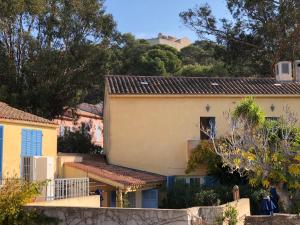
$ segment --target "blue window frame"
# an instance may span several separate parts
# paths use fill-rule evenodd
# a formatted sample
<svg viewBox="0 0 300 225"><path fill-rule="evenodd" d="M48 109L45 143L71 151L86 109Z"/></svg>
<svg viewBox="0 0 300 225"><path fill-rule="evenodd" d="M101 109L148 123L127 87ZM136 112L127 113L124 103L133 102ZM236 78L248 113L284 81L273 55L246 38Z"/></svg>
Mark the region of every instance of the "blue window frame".
<svg viewBox="0 0 300 225"><path fill-rule="evenodd" d="M156 189L149 189L151 190L146 190L142 191L142 208L158 208L158 190Z"/></svg>
<svg viewBox="0 0 300 225"><path fill-rule="evenodd" d="M2 174L3 160L3 138L4 140L3 136L4 136L3 130L3 126L0 125L0 178L2 178Z"/></svg>
<svg viewBox="0 0 300 225"><path fill-rule="evenodd" d="M41 130L23 129L22 130L22 137L21 152L21 156L41 156L42 154L42 132Z"/></svg>

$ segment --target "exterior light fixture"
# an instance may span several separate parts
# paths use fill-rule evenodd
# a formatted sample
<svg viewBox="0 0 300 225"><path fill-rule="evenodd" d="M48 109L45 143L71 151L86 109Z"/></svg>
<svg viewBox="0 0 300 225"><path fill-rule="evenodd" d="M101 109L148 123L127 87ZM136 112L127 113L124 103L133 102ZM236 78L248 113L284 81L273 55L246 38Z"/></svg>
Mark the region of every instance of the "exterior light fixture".
<svg viewBox="0 0 300 225"><path fill-rule="evenodd" d="M205 108L208 113L210 110L210 105L208 103Z"/></svg>
<svg viewBox="0 0 300 225"><path fill-rule="evenodd" d="M271 111L273 112L275 109L275 107L273 103L270 107Z"/></svg>

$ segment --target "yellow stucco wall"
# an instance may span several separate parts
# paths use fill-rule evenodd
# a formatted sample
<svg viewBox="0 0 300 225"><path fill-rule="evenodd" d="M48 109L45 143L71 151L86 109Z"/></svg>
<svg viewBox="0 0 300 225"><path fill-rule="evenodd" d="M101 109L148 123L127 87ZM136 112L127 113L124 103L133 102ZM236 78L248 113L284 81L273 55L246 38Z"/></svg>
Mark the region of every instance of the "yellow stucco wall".
<svg viewBox="0 0 300 225"><path fill-rule="evenodd" d="M100 208L100 199L99 195L93 195L89 196L73 198L70 198L57 200L47 201L35 202L27 204L29 206L40 206L67 207L71 207L69 206L76 207L95 208Z"/></svg>
<svg viewBox="0 0 300 225"><path fill-rule="evenodd" d="M187 140L199 140L200 134L200 117L216 117L216 125L217 135L224 135L230 126L223 113L234 108L243 97L237 96L134 96L109 96L106 91L105 102L105 114L104 118L105 134L105 144L104 148L107 154L110 163L152 172L168 176L173 175L185 175L184 171L186 167L187 159ZM269 97L265 96L255 96L256 100L265 112L267 117L273 117L283 115L283 108L288 105L294 113L300 112L300 96L296 97L278 96ZM271 104L275 105L275 111L271 111ZM207 105L211 106L208 113L206 109ZM199 175L205 171L200 170Z"/></svg>
<svg viewBox="0 0 300 225"><path fill-rule="evenodd" d="M3 154L2 173L3 177L9 177L13 176L20 177L21 149L21 134L23 128L27 129L31 129L42 130L42 156L49 156L54 157L54 162L56 162L57 150L57 137L56 126L48 126L36 125L29 123L25 123L13 121L0 120L0 123L3 127ZM55 164L53 168L56 168Z"/></svg>

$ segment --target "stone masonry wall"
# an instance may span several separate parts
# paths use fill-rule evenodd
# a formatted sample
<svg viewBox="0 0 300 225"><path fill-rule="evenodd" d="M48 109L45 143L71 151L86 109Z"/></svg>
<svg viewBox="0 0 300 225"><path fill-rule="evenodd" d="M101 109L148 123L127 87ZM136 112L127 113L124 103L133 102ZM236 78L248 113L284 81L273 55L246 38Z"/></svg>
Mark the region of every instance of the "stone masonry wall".
<svg viewBox="0 0 300 225"><path fill-rule="evenodd" d="M136 209L114 208L89 208L71 207L27 206L28 210L35 209L47 215L48 216L58 218L60 221L59 225L155 225L202 225L201 219L191 216L188 209L176 210L150 209Z"/></svg>
<svg viewBox="0 0 300 225"><path fill-rule="evenodd" d="M250 216L246 217L245 221L245 225L299 225L300 223L300 215L286 214L276 214L273 216Z"/></svg>

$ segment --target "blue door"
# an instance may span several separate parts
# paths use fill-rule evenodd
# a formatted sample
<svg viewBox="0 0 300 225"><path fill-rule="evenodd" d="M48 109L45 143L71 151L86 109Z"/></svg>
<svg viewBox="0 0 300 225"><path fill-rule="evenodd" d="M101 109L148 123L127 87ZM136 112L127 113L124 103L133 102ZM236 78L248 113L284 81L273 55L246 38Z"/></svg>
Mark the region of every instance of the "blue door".
<svg viewBox="0 0 300 225"><path fill-rule="evenodd" d="M146 190L142 191L142 208L158 208L158 190L156 189L149 189L151 190Z"/></svg>
<svg viewBox="0 0 300 225"><path fill-rule="evenodd" d="M116 191L111 191L110 194L110 207L116 207Z"/></svg>
<svg viewBox="0 0 300 225"><path fill-rule="evenodd" d="M2 178L2 170L3 164L2 166L3 158L3 126L0 126L0 178Z"/></svg>
<svg viewBox="0 0 300 225"><path fill-rule="evenodd" d="M41 156L42 154L42 132L41 130L23 129L22 130L22 137L21 152L21 156Z"/></svg>

